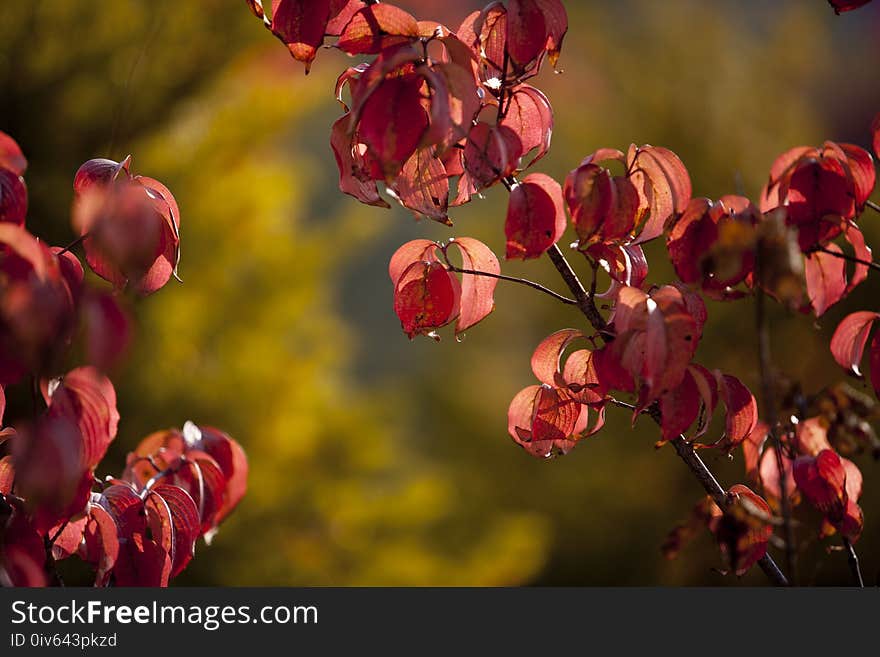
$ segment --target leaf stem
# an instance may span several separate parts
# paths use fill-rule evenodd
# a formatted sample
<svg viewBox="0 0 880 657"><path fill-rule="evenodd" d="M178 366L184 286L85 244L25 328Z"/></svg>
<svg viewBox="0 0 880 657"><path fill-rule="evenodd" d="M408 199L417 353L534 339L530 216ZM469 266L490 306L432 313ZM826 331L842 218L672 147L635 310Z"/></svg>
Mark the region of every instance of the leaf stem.
<svg viewBox="0 0 880 657"><path fill-rule="evenodd" d="M59 251L57 255L59 256L65 253L70 251L75 248L83 242L89 235L88 233L82 235L70 243Z"/></svg>
<svg viewBox="0 0 880 657"><path fill-rule="evenodd" d="M449 270L457 273L488 277L519 284L527 286L542 292L565 304L572 305L578 305L577 301L559 294L552 290L540 284L527 279L514 277L501 274L460 268L453 265L447 261Z"/></svg>
<svg viewBox="0 0 880 657"><path fill-rule="evenodd" d="M876 271L880 271L880 263L861 259L855 256L842 252L832 250L826 247L817 247L814 251L819 251L853 263L865 266Z"/></svg>

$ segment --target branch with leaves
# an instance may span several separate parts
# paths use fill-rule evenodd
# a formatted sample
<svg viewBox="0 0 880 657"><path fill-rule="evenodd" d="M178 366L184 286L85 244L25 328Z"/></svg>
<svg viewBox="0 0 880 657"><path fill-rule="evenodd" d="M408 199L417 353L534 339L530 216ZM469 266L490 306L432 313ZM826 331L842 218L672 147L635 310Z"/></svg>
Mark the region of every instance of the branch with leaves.
<svg viewBox="0 0 880 657"><path fill-rule="evenodd" d="M777 395L778 379L770 358L767 302L821 316L863 282L875 264L858 224L876 184L872 154L857 145L833 143L793 148L776 159L758 202L733 194L716 200L694 197L689 171L669 148L633 144L624 150L603 147L586 156L562 183L530 169L549 152L554 119L550 99L531 83L547 63L555 67L569 23L560 0L508 0L472 13L455 29L417 18L390 3L279 0L270 17L258 0L247 0L252 10L307 70L327 41L346 54L372 58L341 73L335 91L344 113L331 127L330 144L338 166L340 190L365 204L388 208L391 200L417 214L451 226L449 212L490 188L502 185L509 193L504 229L506 260L531 260L547 255L573 297L565 297L538 283L502 274L499 260L487 245L466 236L443 243L417 239L401 246L390 259L394 309L407 336L439 337L438 331L453 323L456 335L476 325L493 312L495 287L500 280L530 287L582 311L589 328L558 330L539 344L530 361L537 383L518 392L508 408L508 431L514 442L536 458L559 457L602 429L608 405L647 415L660 427L660 445L670 443L708 495L695 508L688 530L673 530L664 552L674 554L695 523L715 534L727 569L739 575L758 563L774 584L796 582L797 513L810 506L821 515L820 539L839 535L852 559L864 523L859 505L862 471L846 456L857 453L865 440L844 443L842 423L859 406L845 388L831 388L808 400L800 393ZM756 301L762 405L736 376L695 363L694 356L709 319L703 298L733 302L752 296ZM875 313L864 312L840 326L831 346L836 358L856 373ZM704 449L742 453L749 484L723 489L697 453ZM643 244L663 238L678 281L651 285ZM577 236L572 248L592 274L588 291L559 245L570 227ZM784 545L787 577L766 551L773 542ZM725 427L720 439L702 442L716 414ZM880 150L880 116L872 127L875 150ZM864 4L831 2L839 12ZM461 267L449 261L450 247L461 255ZM599 275L608 279L608 289L597 293ZM835 242L848 242L852 256Z"/></svg>

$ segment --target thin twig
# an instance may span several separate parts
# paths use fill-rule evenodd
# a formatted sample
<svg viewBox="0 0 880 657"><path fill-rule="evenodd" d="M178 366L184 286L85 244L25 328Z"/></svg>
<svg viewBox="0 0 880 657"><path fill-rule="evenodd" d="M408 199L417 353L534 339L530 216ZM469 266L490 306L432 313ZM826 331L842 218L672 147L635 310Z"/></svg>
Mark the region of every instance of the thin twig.
<svg viewBox="0 0 880 657"><path fill-rule="evenodd" d="M869 201L866 201L865 205L870 208L877 212L880 212L880 205L872 201L868 200Z"/></svg>
<svg viewBox="0 0 880 657"><path fill-rule="evenodd" d="M48 545L50 549L68 525L71 519L67 519L59 528L55 534L48 539Z"/></svg>
<svg viewBox="0 0 880 657"><path fill-rule="evenodd" d="M77 238L59 251L57 255L61 255L65 253L70 251L80 245L89 235L87 233Z"/></svg>
<svg viewBox="0 0 880 657"><path fill-rule="evenodd" d="M760 257L756 263L758 285L756 295L755 313L756 329L758 337L758 360L761 389L762 410L769 429L770 440L775 452L780 492L780 509L783 522L783 537L785 544L786 569L792 581L796 581L794 542L790 505L787 493L787 475L777 425L778 420L772 375L772 364L769 326L766 316L766 296L760 284Z"/></svg>
<svg viewBox="0 0 880 657"><path fill-rule="evenodd" d="M538 283L526 279L488 272L460 268L448 263L450 271L465 274L488 277L515 283L527 286L542 292L565 304L572 305L578 305L577 301L559 294L548 288Z"/></svg>
<svg viewBox="0 0 880 657"><path fill-rule="evenodd" d="M847 553L847 557L850 568L852 572L854 581L860 588L864 588L864 582L860 568L858 556L852 544L849 539L844 537L843 540L844 547Z"/></svg>
<svg viewBox="0 0 880 657"><path fill-rule="evenodd" d="M817 247L814 251L819 251L853 263L865 266L876 271L880 271L880 263L864 260L852 255L839 251L835 251L825 247Z"/></svg>

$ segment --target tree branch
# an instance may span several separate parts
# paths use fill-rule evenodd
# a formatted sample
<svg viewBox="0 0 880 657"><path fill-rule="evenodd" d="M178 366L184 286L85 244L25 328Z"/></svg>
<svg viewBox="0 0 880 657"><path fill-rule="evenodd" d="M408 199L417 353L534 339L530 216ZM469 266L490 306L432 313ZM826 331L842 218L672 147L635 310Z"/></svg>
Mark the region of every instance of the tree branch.
<svg viewBox="0 0 880 657"><path fill-rule="evenodd" d="M591 324L607 341L614 340L614 335L608 331L606 321L598 312L593 299L586 291L567 261L558 246L554 245L547 253L578 302L578 306ZM717 505L726 513L729 503L726 492L684 436L680 436L670 441L678 455ZM779 586L788 586L789 582L770 555L766 554L758 563L764 573L773 584ZM644 411L659 425L662 419L659 407L656 401ZM615 400L611 400L614 404L635 410L636 406Z"/></svg>
<svg viewBox="0 0 880 657"><path fill-rule="evenodd" d="M594 328L604 336L608 335L607 323L598 310L591 295L586 290L571 267L558 245L554 244L547 252L549 257L574 296L580 309Z"/></svg>
<svg viewBox="0 0 880 657"><path fill-rule="evenodd" d="M880 212L880 205L872 201L868 200L869 201L866 201L865 205L870 208L877 212Z"/></svg>
<svg viewBox="0 0 880 657"><path fill-rule="evenodd" d="M727 493L684 436L680 436L670 441L677 454L688 467L706 492L720 509L727 511L729 504ZM788 580L778 567L770 555L766 555L757 562L759 566L771 582L778 586L789 586ZM659 409L656 402L642 412L650 417L659 424L661 418ZM610 397L609 401L614 405L631 410L636 410L637 406Z"/></svg>

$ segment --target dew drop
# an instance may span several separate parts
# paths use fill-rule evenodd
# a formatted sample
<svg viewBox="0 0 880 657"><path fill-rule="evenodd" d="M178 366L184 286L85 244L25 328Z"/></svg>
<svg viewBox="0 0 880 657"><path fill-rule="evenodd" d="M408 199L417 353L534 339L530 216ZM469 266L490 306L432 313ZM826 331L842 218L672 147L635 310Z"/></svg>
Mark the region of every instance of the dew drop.
<svg viewBox="0 0 880 657"><path fill-rule="evenodd" d="M461 343L465 341L466 335L465 333L460 333L462 334L457 334L455 335L455 339L457 343Z"/></svg>

